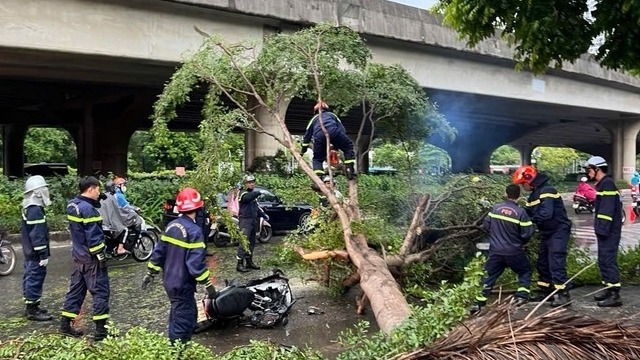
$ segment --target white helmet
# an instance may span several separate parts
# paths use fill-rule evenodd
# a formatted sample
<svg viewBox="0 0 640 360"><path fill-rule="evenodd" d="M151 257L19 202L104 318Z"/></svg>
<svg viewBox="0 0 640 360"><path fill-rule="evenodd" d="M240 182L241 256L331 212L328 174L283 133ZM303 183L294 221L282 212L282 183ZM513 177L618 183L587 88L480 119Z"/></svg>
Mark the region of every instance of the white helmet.
<svg viewBox="0 0 640 360"><path fill-rule="evenodd" d="M581 177L580 181L583 182L587 182L588 180L589 179L585 176Z"/></svg>
<svg viewBox="0 0 640 360"><path fill-rule="evenodd" d="M35 190L43 187L47 187L48 185L43 177L39 175L37 175L29 177L25 183L25 189L24 194L26 194Z"/></svg>
<svg viewBox="0 0 640 360"><path fill-rule="evenodd" d="M586 168L598 168L603 167L608 165L606 161L603 157L599 156L594 156L590 158L589 158L583 167Z"/></svg>

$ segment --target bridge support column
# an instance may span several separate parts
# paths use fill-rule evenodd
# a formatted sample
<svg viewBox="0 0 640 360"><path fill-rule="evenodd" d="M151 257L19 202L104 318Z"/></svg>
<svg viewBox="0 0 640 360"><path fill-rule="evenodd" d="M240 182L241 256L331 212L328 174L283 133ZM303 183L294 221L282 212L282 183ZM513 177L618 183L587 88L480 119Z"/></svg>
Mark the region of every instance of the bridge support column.
<svg viewBox="0 0 640 360"><path fill-rule="evenodd" d="M271 136L254 130L247 130L245 133L245 168L250 168L253 162L257 157L268 156L272 156L276 155L277 151L284 148L280 143ZM284 133L279 124L277 119L265 107L258 107L255 114L256 117L266 132L273 134L278 138L284 140L285 138ZM286 101L278 106L280 116L284 118L290 101Z"/></svg>
<svg viewBox="0 0 640 360"><path fill-rule="evenodd" d="M490 162L492 151L481 151L480 149L472 154L467 151L468 149L462 149L452 148L447 150L452 162L452 173L465 173L469 172L478 173L490 173Z"/></svg>
<svg viewBox="0 0 640 360"><path fill-rule="evenodd" d="M6 125L3 126L3 174L6 176L13 176L20 177L24 175L24 142L28 129L28 125L17 123L16 124Z"/></svg>
<svg viewBox="0 0 640 360"><path fill-rule="evenodd" d="M610 170L614 179L622 179L629 180L636 169L636 158L637 152L636 147L637 137L640 130L640 120L619 120L616 126L609 127L613 136L612 146L613 158L610 166Z"/></svg>
<svg viewBox="0 0 640 360"><path fill-rule="evenodd" d="M520 165L531 165L532 163L532 153L533 149L537 146L533 145L522 145L517 148L519 149L518 150L520 155Z"/></svg>

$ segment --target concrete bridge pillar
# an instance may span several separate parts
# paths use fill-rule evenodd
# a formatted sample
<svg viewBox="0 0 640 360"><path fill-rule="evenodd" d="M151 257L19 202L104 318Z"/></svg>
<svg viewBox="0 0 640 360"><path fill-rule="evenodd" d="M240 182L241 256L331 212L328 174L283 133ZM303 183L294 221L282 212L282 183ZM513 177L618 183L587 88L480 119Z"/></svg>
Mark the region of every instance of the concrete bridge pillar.
<svg viewBox="0 0 640 360"><path fill-rule="evenodd" d="M274 156L279 149L286 149L280 143L267 133L273 134L278 138L284 140L285 138L284 133L275 116L272 115L267 108L261 106L256 109L255 115L265 132L250 130L245 131L245 168L250 168L253 162L257 157L268 156ZM280 116L284 118L290 101L284 101L284 102L277 106Z"/></svg>
<svg viewBox="0 0 640 360"><path fill-rule="evenodd" d="M532 163L532 152L536 145L531 144L529 145L522 145L518 147L518 149L520 156L520 165L531 165Z"/></svg>
<svg viewBox="0 0 640 360"><path fill-rule="evenodd" d="M636 147L637 137L640 130L640 119L620 120L614 125L607 126L607 128L612 134L612 158L610 167L610 171L614 179L622 179L629 180L636 169L636 158L637 152Z"/></svg>
<svg viewBox="0 0 640 360"><path fill-rule="evenodd" d="M21 123L16 123L3 126L3 174L6 176L13 176L20 177L24 175L24 142L29 126Z"/></svg>

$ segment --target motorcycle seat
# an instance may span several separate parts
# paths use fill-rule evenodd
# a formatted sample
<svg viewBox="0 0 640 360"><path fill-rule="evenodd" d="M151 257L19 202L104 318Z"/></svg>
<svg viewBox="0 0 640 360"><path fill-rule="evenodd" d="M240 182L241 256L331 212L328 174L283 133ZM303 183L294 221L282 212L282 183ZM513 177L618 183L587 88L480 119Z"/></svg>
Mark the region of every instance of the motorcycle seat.
<svg viewBox="0 0 640 360"><path fill-rule="evenodd" d="M235 287L228 287L219 292L215 299L211 303L213 307L213 314L214 314L220 317L229 317L242 315L253 301L255 296L253 291L245 288Z"/></svg>

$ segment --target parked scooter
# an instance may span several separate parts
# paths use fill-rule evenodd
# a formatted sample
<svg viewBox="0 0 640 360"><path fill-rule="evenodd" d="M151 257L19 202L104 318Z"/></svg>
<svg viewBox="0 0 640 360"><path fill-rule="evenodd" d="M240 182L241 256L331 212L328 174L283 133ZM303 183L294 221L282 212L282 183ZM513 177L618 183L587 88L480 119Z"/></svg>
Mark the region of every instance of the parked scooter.
<svg viewBox="0 0 640 360"><path fill-rule="evenodd" d="M582 212L588 212L593 213L595 209L594 208L594 204L593 202L589 202L585 196L578 194L574 194L573 197L573 206L572 206L576 214L580 214Z"/></svg>
<svg viewBox="0 0 640 360"><path fill-rule="evenodd" d="M0 276L6 276L11 274L15 268L17 259L15 250L12 245L9 241L5 239L6 235L6 232L2 230L0 233Z"/></svg>

